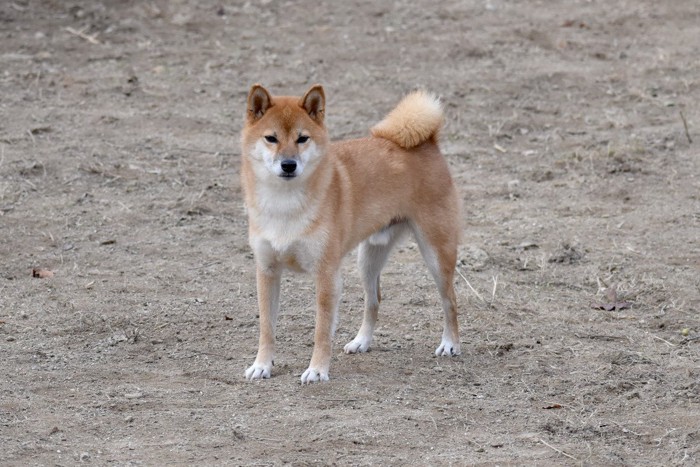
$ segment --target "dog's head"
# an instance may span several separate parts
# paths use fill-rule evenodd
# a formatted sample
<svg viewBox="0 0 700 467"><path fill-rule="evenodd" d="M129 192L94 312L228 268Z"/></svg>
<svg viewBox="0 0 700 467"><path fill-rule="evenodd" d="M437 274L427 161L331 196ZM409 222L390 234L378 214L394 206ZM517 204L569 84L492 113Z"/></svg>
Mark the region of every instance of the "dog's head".
<svg viewBox="0 0 700 467"><path fill-rule="evenodd" d="M328 135L324 125L325 95L321 85L313 85L303 97L273 96L261 85L255 83L250 90L247 101L247 116L242 135L243 158L248 158L257 177L262 178L272 177L283 180L289 181L311 172L326 150Z"/></svg>

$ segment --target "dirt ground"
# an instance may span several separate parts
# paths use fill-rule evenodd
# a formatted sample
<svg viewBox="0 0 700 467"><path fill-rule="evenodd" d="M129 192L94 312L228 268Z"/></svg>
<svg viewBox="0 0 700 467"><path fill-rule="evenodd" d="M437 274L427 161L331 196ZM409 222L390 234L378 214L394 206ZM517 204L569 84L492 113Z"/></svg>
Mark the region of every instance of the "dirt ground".
<svg viewBox="0 0 700 467"><path fill-rule="evenodd" d="M700 8L697 0L653 1L423 0L319 2L73 1L7 0L0 9L0 465L370 465L694 465L700 463ZM313 82L323 83L328 97L327 120L333 138L360 137L409 91L422 86L442 96L448 118L441 142L464 199L464 234L457 279L462 337L460 358L434 358L442 327L439 296L413 242L397 249L383 276L383 302L372 352L345 356L341 347L356 333L362 314L362 290L352 256L345 263L345 288L329 383L301 386L299 379L311 356L314 292L309 277L289 275L284 279L278 353L272 379L249 383L242 375L256 354L257 330L254 272L239 181L239 136L247 91L255 81L280 94L301 94ZM34 278L32 269L50 270L54 277Z"/></svg>

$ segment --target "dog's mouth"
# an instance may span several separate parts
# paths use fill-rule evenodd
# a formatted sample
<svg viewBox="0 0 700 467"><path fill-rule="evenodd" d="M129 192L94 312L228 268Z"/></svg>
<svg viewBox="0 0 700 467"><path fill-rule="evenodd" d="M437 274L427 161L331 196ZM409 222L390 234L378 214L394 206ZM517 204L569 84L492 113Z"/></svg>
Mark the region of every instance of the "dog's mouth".
<svg viewBox="0 0 700 467"><path fill-rule="evenodd" d="M280 178L291 179L296 177L296 174L294 173L283 173L279 174L279 176Z"/></svg>

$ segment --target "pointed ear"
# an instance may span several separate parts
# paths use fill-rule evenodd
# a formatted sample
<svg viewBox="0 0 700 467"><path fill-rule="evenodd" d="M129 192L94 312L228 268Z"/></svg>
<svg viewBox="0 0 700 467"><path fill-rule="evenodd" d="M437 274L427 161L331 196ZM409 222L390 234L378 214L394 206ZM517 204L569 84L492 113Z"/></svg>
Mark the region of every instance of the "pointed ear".
<svg viewBox="0 0 700 467"><path fill-rule="evenodd" d="M311 87L300 101L300 105L304 108L309 116L319 124L323 123L325 112L325 95L322 85L316 84Z"/></svg>
<svg viewBox="0 0 700 467"><path fill-rule="evenodd" d="M271 97L268 91L260 84L254 84L250 89L247 102L247 108L248 120L255 121L262 117L267 111L271 105Z"/></svg>

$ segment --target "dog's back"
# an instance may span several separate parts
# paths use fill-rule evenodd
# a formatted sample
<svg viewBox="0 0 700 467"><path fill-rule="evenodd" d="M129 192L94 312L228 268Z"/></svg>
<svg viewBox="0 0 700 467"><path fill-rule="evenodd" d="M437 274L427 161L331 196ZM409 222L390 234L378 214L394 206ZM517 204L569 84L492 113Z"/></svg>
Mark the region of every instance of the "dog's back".
<svg viewBox="0 0 700 467"><path fill-rule="evenodd" d="M355 234L349 243L355 243L397 219L417 220L439 214L459 218L460 203L445 160L438 147L438 136L443 123L443 113L438 99L432 95L419 90L408 95L380 122L372 128L370 137L335 142L330 145L329 155L335 159L335 165L339 175L340 190L348 193L345 199L353 199L347 206L341 206L341 211L347 210L347 216L353 219Z"/></svg>

